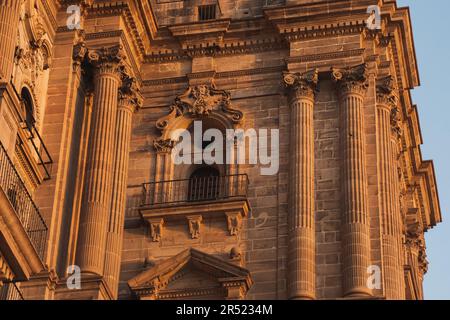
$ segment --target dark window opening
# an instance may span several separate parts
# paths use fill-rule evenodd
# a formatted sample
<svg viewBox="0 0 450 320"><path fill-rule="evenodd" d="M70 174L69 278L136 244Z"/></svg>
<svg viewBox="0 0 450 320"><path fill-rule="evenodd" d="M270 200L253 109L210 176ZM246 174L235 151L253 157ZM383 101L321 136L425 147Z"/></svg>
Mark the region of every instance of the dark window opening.
<svg viewBox="0 0 450 320"><path fill-rule="evenodd" d="M212 5L203 5L198 7L198 13L199 19L200 21L211 20L216 19L216 5L214 4Z"/></svg>
<svg viewBox="0 0 450 320"><path fill-rule="evenodd" d="M35 123L34 114L33 100L29 91L25 88L23 88L21 92L21 98L24 105L25 113L25 121L27 126L29 130L33 130L32 129Z"/></svg>
<svg viewBox="0 0 450 320"><path fill-rule="evenodd" d="M194 171L190 178L189 183L188 197L189 201L200 201L213 200L219 198L220 194L220 175L218 170L210 166L204 166Z"/></svg>

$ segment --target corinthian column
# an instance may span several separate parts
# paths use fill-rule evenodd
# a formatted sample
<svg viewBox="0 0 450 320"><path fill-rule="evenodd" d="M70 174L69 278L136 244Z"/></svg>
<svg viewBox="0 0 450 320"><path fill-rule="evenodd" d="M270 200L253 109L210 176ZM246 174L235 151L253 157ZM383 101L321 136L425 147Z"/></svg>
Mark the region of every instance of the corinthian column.
<svg viewBox="0 0 450 320"><path fill-rule="evenodd" d="M132 126L132 116L135 110L142 106L142 99L135 79L124 74L122 78L122 85L119 91L119 103L117 111L117 124L115 132L114 164L111 209L111 213L108 226L104 276L115 298L117 299L121 258L123 227L124 227L126 191L127 185L129 154Z"/></svg>
<svg viewBox="0 0 450 320"><path fill-rule="evenodd" d="M332 68L332 78L337 84L339 92L340 104L341 138L341 145L343 160L343 171L342 175L343 195L342 237L343 247L343 282L344 296L348 297L369 296L371 292L367 285L368 275L367 271L370 264L370 230L368 206L367 176L365 162L364 100L365 94L368 86L367 79L367 66L364 64L359 66L340 70Z"/></svg>
<svg viewBox="0 0 450 320"><path fill-rule="evenodd" d="M118 92L120 81L120 65L123 58L119 46L108 48L103 48L99 50L89 51L88 58L94 68L94 105L92 113L91 131L89 137L88 160L86 172L86 179L81 212L77 250L77 263L83 273L90 273L98 275L103 275L106 241L112 192L114 147L115 131L118 100Z"/></svg>
<svg viewBox="0 0 450 320"><path fill-rule="evenodd" d="M12 74L16 40L19 21L20 5L21 1L17 0L0 0L0 80L9 82Z"/></svg>
<svg viewBox="0 0 450 320"><path fill-rule="evenodd" d="M399 191L397 167L397 138L396 127L393 121L397 108L397 98L394 93L394 80L391 76L380 80L377 86L377 150L379 182L379 206L382 218L382 226L383 268L385 296L388 299L405 299L405 292L403 276L403 269L401 261L401 221L399 203Z"/></svg>
<svg viewBox="0 0 450 320"><path fill-rule="evenodd" d="M289 103L291 112L290 147L289 212L288 273L288 294L290 299L315 299L315 234L314 205L314 138L313 115L315 91L318 80L318 71L316 70L303 74L295 74L285 73L284 81L289 90Z"/></svg>

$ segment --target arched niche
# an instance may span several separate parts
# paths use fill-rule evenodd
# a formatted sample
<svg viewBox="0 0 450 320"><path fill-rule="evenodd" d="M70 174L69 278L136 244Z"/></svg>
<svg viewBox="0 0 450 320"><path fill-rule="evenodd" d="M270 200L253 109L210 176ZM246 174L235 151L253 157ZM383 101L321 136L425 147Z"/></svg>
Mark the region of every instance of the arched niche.
<svg viewBox="0 0 450 320"><path fill-rule="evenodd" d="M36 123L36 114L37 116L36 105L35 100L32 94L32 92L27 86L23 86L21 90L20 94L22 105L22 109L23 119L25 123L29 130L32 130L32 128Z"/></svg>
<svg viewBox="0 0 450 320"><path fill-rule="evenodd" d="M212 128L220 130L225 138L227 129L235 129L239 126L243 119L243 113L233 108L231 102L231 94L227 91L223 90L219 90L212 86L202 85L199 86L189 87L183 94L178 96L173 104L171 105L169 114L158 120L155 126L161 131L161 136L154 141L154 146L157 153L155 172L155 181L179 179L188 179L191 173L203 164L197 164L187 165L183 164L175 166L172 157L172 149L179 143L182 130L191 131L195 121L201 121L203 129L208 129ZM225 164L216 166L222 175L235 174L237 166ZM227 143L224 140L224 149ZM224 163L226 158L225 152L224 155Z"/></svg>

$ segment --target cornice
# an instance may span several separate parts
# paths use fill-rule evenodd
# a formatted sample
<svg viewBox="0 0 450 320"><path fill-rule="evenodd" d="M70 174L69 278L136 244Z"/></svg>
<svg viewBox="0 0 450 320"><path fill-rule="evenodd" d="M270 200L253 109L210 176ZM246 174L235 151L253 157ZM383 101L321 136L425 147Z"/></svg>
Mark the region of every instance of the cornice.
<svg viewBox="0 0 450 320"><path fill-rule="evenodd" d="M51 26L53 30L53 33L55 33L58 28L58 24L55 16L55 12L52 10L51 6L56 6L55 4L51 5L50 3L53 3L52 0L41 0L42 5L46 13L46 15Z"/></svg>
<svg viewBox="0 0 450 320"><path fill-rule="evenodd" d="M288 57L286 60L287 63L300 63L327 60L331 60L345 58L363 56L366 49L362 48L363 49L358 49L343 51L329 52L325 53L321 53L310 55L296 56L292 57Z"/></svg>
<svg viewBox="0 0 450 320"><path fill-rule="evenodd" d="M131 10L129 3L121 1L116 1L112 2L108 2L96 3L92 4L92 6L88 8L88 18L95 17L109 16L120 15L124 19L127 30L133 39L133 43L137 51L140 56L140 61L145 54L146 49L145 42L150 40L142 38L142 37L138 30L137 26L138 24ZM119 32L119 30L116 30L115 32ZM122 32L124 30L120 30Z"/></svg>
<svg viewBox="0 0 450 320"><path fill-rule="evenodd" d="M275 66L271 67L261 68L242 70L233 71L219 72L215 73L214 79L242 77L245 76L262 74L273 73L281 73L286 68L284 64L279 66ZM143 80L143 87L166 85L171 84L180 84L188 82L188 76L182 76L181 77L165 78L159 79L155 79Z"/></svg>
<svg viewBox="0 0 450 320"><path fill-rule="evenodd" d="M145 63L157 63L173 61L177 61L185 59L189 59L196 56L225 56L243 54L248 54L278 50L287 50L289 46L287 42L279 38L270 38L254 41L247 41L225 42L222 46L196 47L195 46L187 48L184 50L174 50L162 52L153 52L145 57Z"/></svg>
<svg viewBox="0 0 450 320"><path fill-rule="evenodd" d="M366 25L364 20L359 20L355 21L351 21L333 24L325 24L287 29L280 30L280 33L285 36L288 41L295 41L315 38L315 39L319 38L335 36L340 36L350 34L362 34L366 29Z"/></svg>

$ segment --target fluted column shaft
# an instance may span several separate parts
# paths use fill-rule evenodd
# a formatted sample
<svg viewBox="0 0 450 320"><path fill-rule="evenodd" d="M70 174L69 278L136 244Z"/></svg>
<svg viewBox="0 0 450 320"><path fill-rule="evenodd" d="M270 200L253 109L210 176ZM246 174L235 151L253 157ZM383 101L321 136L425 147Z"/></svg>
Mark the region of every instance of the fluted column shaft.
<svg viewBox="0 0 450 320"><path fill-rule="evenodd" d="M397 167L397 137L392 121L395 114L397 100L393 93L393 80L391 77L383 79L377 89L377 148L379 183L379 205L382 218L382 226L383 268L385 296L388 299L405 299L405 292L403 276L403 270L401 262L401 239L399 197L399 189Z"/></svg>
<svg viewBox="0 0 450 320"><path fill-rule="evenodd" d="M343 196L342 236L343 248L343 290L346 297L371 295L371 291L367 285L368 275L367 271L370 264L370 227L368 207L367 175L366 171L365 160L364 99L367 87L366 65L333 72L334 79L338 84L340 100L341 142L341 148L343 152L343 170L342 174Z"/></svg>
<svg viewBox="0 0 450 320"><path fill-rule="evenodd" d="M316 295L315 288L315 250L314 187L314 129L313 118L315 87L318 81L318 74L316 70L303 75L295 74L285 74L285 81L289 89L289 102L291 115L290 144L289 214L288 270L288 299L315 299Z"/></svg>
<svg viewBox="0 0 450 320"><path fill-rule="evenodd" d="M14 56L17 37L17 32L19 23L20 3L22 1L16 0L0 0L0 79L8 83L11 77L14 64Z"/></svg>
<svg viewBox="0 0 450 320"><path fill-rule="evenodd" d="M102 275L104 267L106 240L112 192L114 148L116 122L118 99L118 92L120 80L119 65L121 58L116 47L88 53L89 58L95 69L94 80L94 104L92 117L86 176L86 184L81 213L77 249L77 263L80 267L82 272Z"/></svg>
<svg viewBox="0 0 450 320"><path fill-rule="evenodd" d="M141 105L141 98L137 86L134 86L135 80L128 77L124 77L123 84L119 92L119 104L117 112L117 124L115 132L114 165L112 191L111 212L108 226L106 250L104 277L109 286L114 298L117 298L120 270L123 232L125 215L127 180L128 176L129 150L131 138L132 126L132 116L135 109Z"/></svg>

